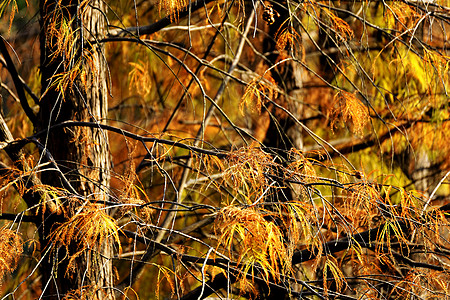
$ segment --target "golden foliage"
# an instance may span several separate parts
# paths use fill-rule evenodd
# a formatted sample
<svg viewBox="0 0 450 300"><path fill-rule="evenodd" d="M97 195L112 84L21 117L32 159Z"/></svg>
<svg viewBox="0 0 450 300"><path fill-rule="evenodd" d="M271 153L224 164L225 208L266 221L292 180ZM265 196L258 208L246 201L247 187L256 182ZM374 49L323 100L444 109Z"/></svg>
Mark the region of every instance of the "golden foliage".
<svg viewBox="0 0 450 300"><path fill-rule="evenodd" d="M279 203L273 205L273 215L279 223L279 226L285 234L285 241L288 253L288 257L292 257L292 252L297 249L300 243L305 244L311 249L316 247L320 247L320 240L315 237L312 228L312 224L316 223L315 216L313 216L313 210L311 204L300 201L291 201L287 202Z"/></svg>
<svg viewBox="0 0 450 300"><path fill-rule="evenodd" d="M397 295L397 299L404 299L408 297L412 294L419 295L425 299L439 299L440 297L447 298L443 295L448 295L449 291L448 283L450 279L450 276L445 272L426 269L415 268L411 268L403 279L398 282L391 293ZM444 292L440 296L436 295L435 291L440 291Z"/></svg>
<svg viewBox="0 0 450 300"><path fill-rule="evenodd" d="M446 121L442 122L438 120L439 121L433 122L421 122L414 125L409 131L411 138L410 143L417 149L421 148L436 154L441 153L450 153L450 143L448 142L450 138L450 121ZM442 164L443 169L447 168L448 169L450 165L450 155L440 155L439 160ZM443 112L442 117L449 119L450 115L450 111L446 112Z"/></svg>
<svg viewBox="0 0 450 300"><path fill-rule="evenodd" d="M90 295L84 291L83 287L82 289L72 290L67 293L63 299L64 300L86 300L91 299L91 295ZM93 298L96 299L97 299L97 297Z"/></svg>
<svg viewBox="0 0 450 300"><path fill-rule="evenodd" d="M78 246L77 252L70 257L70 261L68 267L68 271L74 268L74 259L80 255L87 249L92 250L97 246L101 246L106 239L111 238L117 243L119 250L119 254L122 251L119 236L119 229L113 218L108 215L98 205L91 205L84 208L84 211L77 213L66 222L58 226L52 233L52 239L54 243L53 247L63 246L69 249L69 247L75 244Z"/></svg>
<svg viewBox="0 0 450 300"><path fill-rule="evenodd" d="M215 229L219 236L218 248L223 247L228 253L230 257L237 253L237 264L242 264L241 270L243 276L241 280L247 280L244 274L259 275L267 281L272 280L278 281L282 275L286 275L292 271L291 266L291 259L282 233L277 225L265 219L262 214L253 207L244 208L233 206L227 206L220 211L215 224Z"/></svg>
<svg viewBox="0 0 450 300"><path fill-rule="evenodd" d="M201 157L201 163L203 163L206 167L207 170L209 170L213 172L217 170L220 172L221 172L226 169L224 162L219 158L216 156L206 155Z"/></svg>
<svg viewBox="0 0 450 300"><path fill-rule="evenodd" d="M89 82L87 78L90 76L91 77L97 73L97 66L98 64L96 56L90 51L86 49L83 49L82 57L75 62L71 65L66 67L64 72L58 73L52 76L51 81L50 87L54 87L58 91L59 91L64 99L67 90L71 90L74 84L79 80L82 86L87 89L91 86L92 82Z"/></svg>
<svg viewBox="0 0 450 300"><path fill-rule="evenodd" d="M352 207L363 207L367 211L371 211L375 207L377 207L377 201L381 201L381 197L375 183L368 182L367 180L363 180L365 181L353 184L349 190L349 199L348 201L349 205L349 209Z"/></svg>
<svg viewBox="0 0 450 300"><path fill-rule="evenodd" d="M47 38L45 41L48 48L53 50L51 60L55 60L59 56L63 56L66 58L65 63L70 63L76 54L77 49L76 44L77 36L77 32L72 29L74 20L68 19L59 9L55 9L52 14L47 17L48 26L46 26L46 32Z"/></svg>
<svg viewBox="0 0 450 300"><path fill-rule="evenodd" d="M139 297L137 292L131 287L126 287L123 292L122 295L121 300L125 300L134 299L139 300Z"/></svg>
<svg viewBox="0 0 450 300"><path fill-rule="evenodd" d="M325 20L326 18L331 23L330 26L336 35L341 41L345 41L353 38L354 34L353 31L348 23L336 15L329 9L315 1L306 1L299 7L305 11L311 11L311 15L317 18L319 10L323 14ZM319 23L323 22L323 20L315 20Z"/></svg>
<svg viewBox="0 0 450 300"><path fill-rule="evenodd" d="M378 222L381 220L379 206L384 202L379 185L375 180L369 180L370 174L358 171L357 176L361 179L356 182L348 182L350 178L345 178L348 176L342 176L342 179L346 180L346 186L341 195L335 195L329 213L324 214L327 226L334 228L333 232L328 232L326 236L333 239L346 235L351 231L367 230L379 225ZM361 252L355 247L355 252L358 256L358 260L360 260L359 253Z"/></svg>
<svg viewBox="0 0 450 300"><path fill-rule="evenodd" d="M119 213L120 217L130 210L135 210L135 213L141 217L141 218L146 221L150 223L153 211L153 208L145 204L149 202L149 199L144 189L140 187L143 186L135 172L135 167L133 162L128 169L125 176L118 176L119 181L120 181L119 185L123 187L120 191L119 198L121 203L125 204L119 208Z"/></svg>
<svg viewBox="0 0 450 300"><path fill-rule="evenodd" d="M131 91L136 91L140 95L144 97L150 93L152 84L151 83L151 79L149 73L149 65L139 60L137 63L130 62L129 64L132 66L132 69L129 73L130 80L129 89Z"/></svg>
<svg viewBox="0 0 450 300"><path fill-rule="evenodd" d="M20 257L23 251L22 244L22 240L19 233L10 229L6 228L8 226L4 225L4 226L0 228L0 282L1 284L4 275L8 273L13 271L16 267L18 263Z"/></svg>
<svg viewBox="0 0 450 300"><path fill-rule="evenodd" d="M422 48L424 49L424 67L426 74L434 74L440 81L444 85L444 89L448 88L449 86L450 56L445 55L435 51L432 51L426 48ZM428 77L432 77L431 75Z"/></svg>
<svg viewBox="0 0 450 300"><path fill-rule="evenodd" d="M86 285L78 289L71 290L65 294L64 298L61 299L63 300L97 300L104 299L108 298L104 289L101 289L97 288L99 287ZM95 291L94 293L91 291ZM138 296L137 299L139 299ZM125 298L128 299L130 298Z"/></svg>
<svg viewBox="0 0 450 300"><path fill-rule="evenodd" d="M271 155L265 152L260 147L244 147L231 152L228 158L229 167L226 170L224 176L225 182L233 187L237 191L247 200L248 204L253 204L252 198L259 198L264 192L265 188L269 186L269 184L265 174L271 174L274 166Z"/></svg>
<svg viewBox="0 0 450 300"><path fill-rule="evenodd" d="M364 106L358 98L354 94L343 91L339 91L335 96L335 100L333 109L331 111L330 115L332 119L331 126L333 130L337 118L341 117L344 122L351 120L353 125L351 129L352 132L362 136L364 127L367 125L370 117L368 112L368 108Z"/></svg>
<svg viewBox="0 0 450 300"><path fill-rule="evenodd" d="M387 12L393 16L392 25L393 26L400 31L401 30L405 30L413 28L419 20L420 15L407 4L400 1L393 1L392 5L387 5L386 3L387 8Z"/></svg>
<svg viewBox="0 0 450 300"><path fill-rule="evenodd" d="M403 244L403 246L407 247L408 240L406 238L405 233L397 220L386 219L379 232L378 231L377 240L378 242L376 246L376 250L377 258L388 265L391 265L391 267L394 267L394 260L391 260L392 250L392 244L394 240L398 243ZM386 254L386 248L388 252Z"/></svg>
<svg viewBox="0 0 450 300"><path fill-rule="evenodd" d="M339 292L341 291L343 287L345 282L346 282L345 277L341 270L341 268L338 263L335 257L331 255L327 255L325 259L325 261L323 271L323 280L324 292L324 296L327 297L328 293L328 272L330 272L333 277L333 281L336 285L337 291Z"/></svg>
<svg viewBox="0 0 450 300"><path fill-rule="evenodd" d="M332 25L333 29L339 38L339 39L343 41L347 40L352 39L354 35L352 30L348 23L343 20L330 11L329 9L322 7L322 11L330 18Z"/></svg>
<svg viewBox="0 0 450 300"><path fill-rule="evenodd" d="M1 18L7 9L7 7L11 5L9 20L8 32L10 32L12 24L14 18L16 13L18 12L18 8L17 1L15 0L2 0L2 1L0 4L0 18ZM26 0L26 4L28 7L28 1Z"/></svg>
<svg viewBox="0 0 450 300"><path fill-rule="evenodd" d="M239 107L242 114L245 107L249 107L253 112L261 113L262 105L266 102L266 98L271 99L276 98L278 94L276 90L276 83L274 79L270 76L269 72L266 72L265 75L259 78L255 78L248 84L244 94L241 99Z"/></svg>
<svg viewBox="0 0 450 300"><path fill-rule="evenodd" d="M65 99L66 92L65 91L71 88L81 73L81 65L79 61L71 70L53 75L51 79L52 84L51 87L53 87L62 94Z"/></svg>
<svg viewBox="0 0 450 300"><path fill-rule="evenodd" d="M302 152L292 147L288 154L290 159L294 161L287 166L287 170L291 172L292 176L300 175L302 179L306 182L313 182L317 180L317 175L315 170L313 166L313 161L305 157Z"/></svg>
<svg viewBox="0 0 450 300"><path fill-rule="evenodd" d="M448 234L442 234L442 228L447 228L450 226L450 222L448 218L448 213L443 212L435 207L424 212L423 217L423 222L416 226L417 240L421 240L425 241L425 247L431 251L439 250L442 246L443 248L448 247Z"/></svg>
<svg viewBox="0 0 450 300"><path fill-rule="evenodd" d="M53 213L59 214L63 214L65 208L62 204L60 200L65 194L65 190L53 186L40 184L42 185L36 185L31 189L35 192L39 192L42 196L41 201L48 201L48 203L40 203L43 204L42 208L44 212L48 209Z"/></svg>
<svg viewBox="0 0 450 300"><path fill-rule="evenodd" d="M78 79L82 86L86 89L92 85L86 78L94 76L98 73L98 63L95 48L90 41L85 39L81 41L81 28L74 29L74 23L77 19L72 16L62 13L68 9L57 2L58 7L54 9L48 15L45 21L46 38L45 41L47 47L52 50L49 58L51 62L63 57L62 64L62 72L57 73L52 76L50 86L60 92L64 98L68 89L71 89ZM84 0L81 4L78 14L81 16L87 8L88 1Z"/></svg>
<svg viewBox="0 0 450 300"><path fill-rule="evenodd" d="M279 31L275 34L276 46L277 51L281 51L285 50L287 46L293 47L297 45L301 45L301 36L291 27L289 26L284 28L280 27Z"/></svg>
<svg viewBox="0 0 450 300"><path fill-rule="evenodd" d="M171 289L173 297L175 289L175 284L172 278L175 274L176 277L176 275L170 268L160 265L156 264L152 264L152 266L155 266L158 270L157 276L156 281L157 279L155 294L155 298L158 300L160 299L160 287L163 280L166 280Z"/></svg>
<svg viewBox="0 0 450 300"><path fill-rule="evenodd" d="M262 17L265 22L269 25L271 25L275 23L276 19L280 17L280 14L274 9L272 4L266 4L263 11Z"/></svg>
<svg viewBox="0 0 450 300"><path fill-rule="evenodd" d="M178 22L179 17L179 13L186 5L186 1L184 0L160 0L159 3L159 8L160 14L163 7L170 16L171 20L172 21Z"/></svg>

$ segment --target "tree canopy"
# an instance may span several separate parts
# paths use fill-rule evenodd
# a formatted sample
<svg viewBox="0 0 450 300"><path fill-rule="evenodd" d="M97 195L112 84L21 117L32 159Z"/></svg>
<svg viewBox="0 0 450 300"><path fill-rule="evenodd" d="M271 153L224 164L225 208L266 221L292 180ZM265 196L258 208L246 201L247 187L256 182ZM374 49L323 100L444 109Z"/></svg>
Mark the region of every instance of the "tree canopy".
<svg viewBox="0 0 450 300"><path fill-rule="evenodd" d="M201 299L205 298L318 299L445 299L450 297L449 221L450 139L449 80L450 0L355 1L290 1L178 0L142 1L0 0L0 76L2 104L0 118L0 299Z"/></svg>

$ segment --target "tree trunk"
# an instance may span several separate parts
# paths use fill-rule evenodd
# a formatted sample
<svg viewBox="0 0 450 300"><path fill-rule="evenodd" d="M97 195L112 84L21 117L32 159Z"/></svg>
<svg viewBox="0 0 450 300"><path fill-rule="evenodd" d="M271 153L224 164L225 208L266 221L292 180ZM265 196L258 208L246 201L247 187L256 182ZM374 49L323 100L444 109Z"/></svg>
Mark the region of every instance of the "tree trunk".
<svg viewBox="0 0 450 300"><path fill-rule="evenodd" d="M288 6L288 2L285 1L273 2L273 8L276 13L273 23L268 25L268 37L264 39L263 53L271 53L266 57L270 63L269 67L275 65L280 58L279 51L286 51L290 56L300 59L299 46L300 29L290 27ZM283 150L279 153L282 157L286 151L294 147L299 150L303 150L303 144L302 129L286 114L281 112L275 108L271 109L274 117L270 118L270 122L264 142L264 146ZM296 118L300 118L303 112L303 108L301 103L302 85L302 67L296 62L293 61L285 63L274 69L271 73L273 78L279 87L285 91L285 93L297 101L285 100L283 95L279 95L274 101L279 102L280 106L285 106ZM294 44L287 43L285 49L277 49L277 40L284 30L289 30L293 37Z"/></svg>
<svg viewBox="0 0 450 300"><path fill-rule="evenodd" d="M287 152L292 148L303 150L303 141L302 130L288 114L281 112L277 107L269 106L271 116L266 134L262 144L282 158L281 164L284 164L288 158ZM272 22L268 22L268 34L264 41L262 53L271 53L267 55L268 63L268 67L276 65L279 60L283 59L283 51L290 56L297 58L300 56L297 52L300 45L287 43L284 49L277 49L277 41L280 37L280 34L286 30L295 37L299 36L299 29L290 27L288 5L287 1L283 0L278 2L271 2L270 6L266 6L266 12L272 7L274 11ZM300 118L303 108L301 103L302 85L302 71L301 67L298 63L291 61L282 64L271 71L271 76L280 88L290 97L296 101L292 101L280 93L273 101L286 108L293 113L296 118ZM276 203L290 201L295 199L296 187L280 179L274 187L269 190L266 202L272 202ZM285 289L260 285L261 298L272 300L290 299ZM272 171L280 178L286 178L284 171L280 168L276 168ZM282 222L275 218L271 221L281 226ZM269 210L273 209L273 205L267 205L265 208ZM288 232L288 229L281 227L284 232ZM296 37L294 43L300 42ZM285 239L290 239L287 235Z"/></svg>
<svg viewBox="0 0 450 300"><path fill-rule="evenodd" d="M110 176L110 158L107 133L101 130L81 127L51 129L52 125L71 120L79 121L102 122L107 118L107 104L106 63L104 59L103 47L95 42L105 36L105 3L100 0L93 0L81 3L69 0L41 0L40 6L41 18L41 77L42 94L38 119L37 131L50 129L41 142L54 159L67 181L57 172L48 170L41 175L43 184L68 190L72 195L61 201L65 215L57 215L43 211L43 225L40 229L41 250L50 247L52 232L61 222L65 222L75 215L80 208L89 205L92 209L94 202L99 209L103 200L107 200L108 196ZM102 245L90 246L89 251L85 250L75 260L74 272L66 272L70 257L82 249L84 245L78 245L74 242L66 248L57 249L58 254L51 253L52 260L45 258L42 267L44 295L53 297L57 294L75 293L82 299L113 299L112 248L110 238L106 238Z"/></svg>

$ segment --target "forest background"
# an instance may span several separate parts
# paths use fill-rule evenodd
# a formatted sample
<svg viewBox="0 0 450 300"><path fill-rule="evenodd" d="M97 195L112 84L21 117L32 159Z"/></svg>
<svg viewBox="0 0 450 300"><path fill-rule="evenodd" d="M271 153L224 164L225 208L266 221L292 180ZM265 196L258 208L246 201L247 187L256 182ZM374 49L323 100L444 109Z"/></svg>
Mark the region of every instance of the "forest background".
<svg viewBox="0 0 450 300"><path fill-rule="evenodd" d="M166 0L162 1L86 0L2 0L0 4L0 77L1 89L0 146L0 284L1 299L190 299L215 298L380 299L446 299L450 297L449 218L450 143L449 76L450 1L302 1Z"/></svg>

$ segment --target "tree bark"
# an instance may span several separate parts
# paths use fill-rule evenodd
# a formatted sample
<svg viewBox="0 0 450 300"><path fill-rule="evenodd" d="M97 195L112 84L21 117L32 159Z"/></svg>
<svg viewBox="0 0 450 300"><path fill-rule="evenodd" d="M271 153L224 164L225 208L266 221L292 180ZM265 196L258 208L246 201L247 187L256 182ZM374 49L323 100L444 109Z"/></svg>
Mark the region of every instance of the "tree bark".
<svg viewBox="0 0 450 300"><path fill-rule="evenodd" d="M288 2L282 1L272 3L275 13L274 23L268 25L268 36L264 39L263 53L270 53L267 57L269 62L269 67L275 65L283 56L278 52L284 50L289 56L300 59L300 53L298 53L300 46L300 29L292 27L290 23L290 15L288 9ZM283 156L286 150L293 148L303 151L303 143L302 130L290 117L274 108L271 113L274 117L270 118L270 122L264 142L264 146L283 150L278 154ZM274 69L271 73L273 78L279 87L285 91L287 95L295 99L296 102L286 100L284 96L280 95L274 100L287 108L299 119L304 111L301 103L302 85L302 68L297 62L291 61L285 63ZM285 49L277 49L277 41L284 30L288 30L293 36L294 45L287 43Z"/></svg>
<svg viewBox="0 0 450 300"><path fill-rule="evenodd" d="M73 188L71 195L62 202L64 214L59 216L43 211L42 219L44 224L40 227L40 241L42 250L49 248L52 242L51 233L60 223L69 220L87 204L92 208L92 202L100 209L102 200L107 200L110 181L110 157L107 133L100 129L77 127L51 130L52 125L71 120L103 123L107 116L107 96L106 63L104 59L103 46L95 42L105 36L105 18L106 4L100 0L92 0L88 2L41 0L40 6L41 18L40 22L41 28L41 72L42 96L39 103L40 108L38 118L37 130L49 130L41 142L53 157L57 165ZM43 278L43 295L53 297L57 294L75 293L84 299L113 299L112 241L109 237L101 245L91 246L75 259L75 272L67 272L68 260L84 246L72 241L70 247L53 250L49 259L45 258L41 267ZM41 177L43 184L60 188L68 188L61 175L48 169Z"/></svg>

